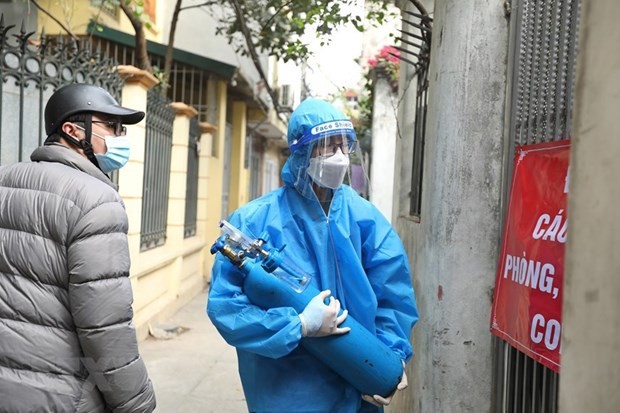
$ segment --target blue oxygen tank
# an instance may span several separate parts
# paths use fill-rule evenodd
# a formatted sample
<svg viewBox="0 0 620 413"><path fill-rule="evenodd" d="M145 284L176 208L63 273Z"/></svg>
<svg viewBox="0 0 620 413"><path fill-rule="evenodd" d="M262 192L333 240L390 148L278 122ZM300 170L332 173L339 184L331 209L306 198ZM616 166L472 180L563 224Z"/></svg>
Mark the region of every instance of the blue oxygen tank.
<svg viewBox="0 0 620 413"><path fill-rule="evenodd" d="M314 356L328 366L359 391L364 394L388 396L395 390L403 374L403 367L400 358L371 332L349 315L339 327L351 327L347 334L313 338L306 337L302 339L300 344ZM253 304L264 309L280 307L292 307L300 314L307 305L320 291L308 283L306 276L294 274L290 265L283 261L278 250L265 251L261 248L263 240L257 246L256 241L245 238L236 247L242 246L241 251L230 248L231 240L224 235L212 246L211 253L219 251L238 267L244 275L244 292ZM239 233L236 233L232 244L239 241Z"/></svg>

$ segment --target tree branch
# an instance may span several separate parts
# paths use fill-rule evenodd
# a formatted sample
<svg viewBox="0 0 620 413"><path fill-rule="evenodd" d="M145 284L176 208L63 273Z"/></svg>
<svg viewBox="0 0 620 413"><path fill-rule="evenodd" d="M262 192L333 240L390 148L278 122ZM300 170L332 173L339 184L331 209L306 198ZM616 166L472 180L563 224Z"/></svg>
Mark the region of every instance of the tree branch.
<svg viewBox="0 0 620 413"><path fill-rule="evenodd" d="M180 11L189 9L193 8L197 8L205 6L209 6L220 3L217 1L209 1L199 4L182 7L179 9Z"/></svg>
<svg viewBox="0 0 620 413"><path fill-rule="evenodd" d="M280 11L290 4L294 2L294 0L289 0L289 1L282 5L269 19L261 28L261 31L265 29L271 22Z"/></svg>
<svg viewBox="0 0 620 413"><path fill-rule="evenodd" d="M181 5L183 0L177 0L175 6L172 17L169 35L168 43L166 49L164 68L164 80L166 88L170 85L170 75L172 66L174 45L175 35L179 14L182 9Z"/></svg>
<svg viewBox="0 0 620 413"><path fill-rule="evenodd" d="M97 14L94 19L94 21L97 25L100 17L104 7L107 0L102 0L99 6L99 8ZM91 30L89 34L89 41L91 40L93 36L94 30Z"/></svg>
<svg viewBox="0 0 620 413"><path fill-rule="evenodd" d="M149 73L153 73L146 47L146 38L142 21L136 16L135 16L133 11L125 1L121 1L120 6L123 11L130 21L135 31L136 56L138 68L148 71Z"/></svg>
<svg viewBox="0 0 620 413"><path fill-rule="evenodd" d="M56 23L75 40L78 40L78 37L68 28L54 16L51 13L41 6L40 6L36 0L30 0L35 6L35 7L48 16Z"/></svg>
<svg viewBox="0 0 620 413"><path fill-rule="evenodd" d="M258 55L253 43L252 38L247 26L243 12L238 0L230 0L235 12L235 14L240 24L241 31L243 35L251 58L263 82L268 93L272 100L273 105L276 112L279 115L282 111L278 103L276 94L271 87L262 67L260 63Z"/></svg>

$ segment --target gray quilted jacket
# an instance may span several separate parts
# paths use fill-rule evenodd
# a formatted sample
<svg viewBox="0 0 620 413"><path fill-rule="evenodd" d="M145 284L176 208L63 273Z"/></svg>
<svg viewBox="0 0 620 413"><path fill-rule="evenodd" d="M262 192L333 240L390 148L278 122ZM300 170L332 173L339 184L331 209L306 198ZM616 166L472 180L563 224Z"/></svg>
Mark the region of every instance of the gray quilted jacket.
<svg viewBox="0 0 620 413"><path fill-rule="evenodd" d="M123 203L113 183L87 159L58 143L37 148L31 156L32 162L0 167L0 412L151 412L155 407L155 396L143 361L139 355L135 331L132 322L132 290L128 276L130 264L127 238L128 222Z"/></svg>

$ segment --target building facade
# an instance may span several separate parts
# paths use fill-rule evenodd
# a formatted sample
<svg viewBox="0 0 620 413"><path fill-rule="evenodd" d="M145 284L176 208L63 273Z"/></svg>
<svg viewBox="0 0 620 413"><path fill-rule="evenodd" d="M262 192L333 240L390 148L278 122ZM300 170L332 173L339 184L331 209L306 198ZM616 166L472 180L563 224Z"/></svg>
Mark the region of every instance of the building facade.
<svg viewBox="0 0 620 413"><path fill-rule="evenodd" d="M619 104L617 92L618 54L612 49L619 32L609 16L618 12L615 2L582 3L573 0L545 2L524 0L467 3L450 1L399 1L403 15L403 47L409 50L401 64L400 99L395 174L395 210L392 218L409 254L421 318L411 339L417 354L407 368L410 387L399 394L388 410L395 412L505 412L616 411L620 405L613 389L620 379L612 365L620 353L616 277L618 262L613 252L614 224L600 226L608 217L616 197L611 180L617 163L611 160L618 149L617 139L611 138L612 112ZM490 332L495 282L509 202L514 152L522 145L571 141L568 240L565 251L562 314L561 368L559 374Z"/></svg>
<svg viewBox="0 0 620 413"><path fill-rule="evenodd" d="M148 57L155 73L137 69L134 28L119 7L97 1L81 2L71 9L63 2L52 2L44 7L55 19L17 1L2 4L0 11L8 12L4 22L8 34L15 34L28 53L21 55L11 35L5 39L3 51L25 62L34 62L49 69L34 76L35 81L25 81L23 104L42 107L55 88L67 83L86 82L110 86L121 104L145 110L147 118L130 130L134 144L129 164L112 177L119 185L119 192L125 201L130 222L129 237L132 266L130 277L134 288L134 309L139 338L145 338L151 328L162 322L203 289L209 281L212 262L210 246L220 234L218 223L237 207L279 185L279 171L284 157L286 116L277 113L250 60L239 55L214 32L214 25L204 23L210 16L203 11L180 12L178 30L168 88L162 91L158 74L164 65L173 4L152 0L144 3L143 18L151 23L145 27ZM13 79L28 77L29 63L21 69L10 67L10 58L3 68L5 83L3 91L3 130L9 130L8 119L20 119L9 114L11 98L19 102L20 90L12 91ZM30 137L31 130L23 128L25 136L1 146L2 164L27 159L27 152L42 142L41 137ZM283 89L278 79L286 79L287 85L297 85L294 74L278 68L278 62L264 57L260 61L274 89ZM90 75L94 66L116 78L112 83ZM299 95L289 86L283 101L293 107ZM37 82L48 85L40 96L34 88ZM42 51L56 50L53 58ZM16 19L27 16L26 26ZM195 38L210 39L196 43Z"/></svg>

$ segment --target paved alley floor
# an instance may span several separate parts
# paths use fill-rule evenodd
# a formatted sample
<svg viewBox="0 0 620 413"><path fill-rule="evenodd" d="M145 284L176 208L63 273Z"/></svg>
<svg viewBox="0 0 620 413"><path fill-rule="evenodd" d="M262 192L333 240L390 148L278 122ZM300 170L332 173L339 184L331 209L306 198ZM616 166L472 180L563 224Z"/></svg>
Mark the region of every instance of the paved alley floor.
<svg viewBox="0 0 620 413"><path fill-rule="evenodd" d="M206 306L207 292L203 291L165 323L164 327L174 326L190 329L169 339L157 339L150 337L139 343L140 352L145 361L150 377L154 385L157 401L156 413L208 413L215 412L238 413L248 412L237 369L237 360L235 350L224 341L206 315Z"/></svg>

